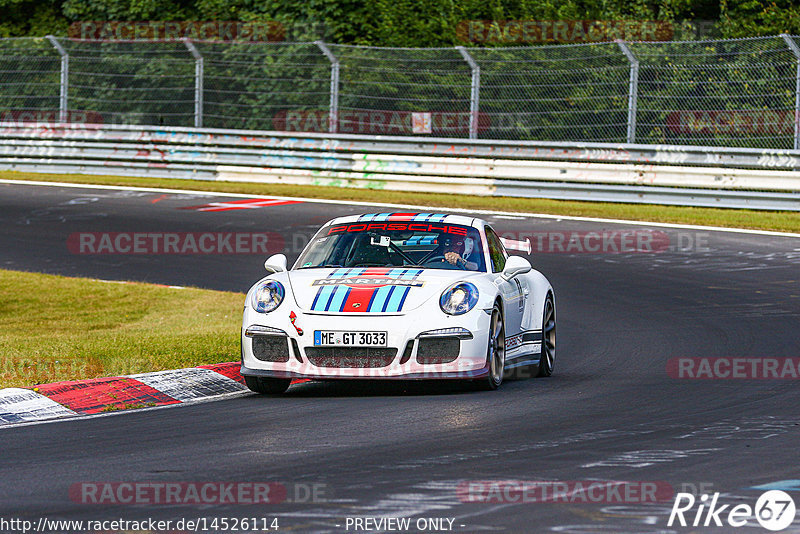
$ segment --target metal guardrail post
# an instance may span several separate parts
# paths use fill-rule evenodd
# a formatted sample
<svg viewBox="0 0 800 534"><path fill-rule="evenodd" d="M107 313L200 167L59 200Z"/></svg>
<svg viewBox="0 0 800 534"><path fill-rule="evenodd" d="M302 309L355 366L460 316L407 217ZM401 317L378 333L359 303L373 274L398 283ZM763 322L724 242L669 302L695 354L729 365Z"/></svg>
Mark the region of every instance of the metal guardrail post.
<svg viewBox="0 0 800 534"><path fill-rule="evenodd" d="M463 46L457 46L456 48L470 67L471 71L470 117L469 128L469 139L477 139L479 120L479 106L480 84L480 67L466 50Z"/></svg>
<svg viewBox="0 0 800 534"><path fill-rule="evenodd" d="M638 103L638 91L639 61L635 56L624 41L617 39L615 41L630 63L628 106L627 137L627 143L635 143L636 133L636 118Z"/></svg>
<svg viewBox="0 0 800 534"><path fill-rule="evenodd" d="M68 92L69 70L69 54L55 37L51 35L45 36L59 53L61 57L60 78L59 120L59 122L64 123L68 122Z"/></svg>
<svg viewBox="0 0 800 534"><path fill-rule="evenodd" d="M336 133L338 125L338 111L339 89L339 75L340 63L336 57L323 41L314 41L317 46L331 63L330 97L329 110L329 133Z"/></svg>
<svg viewBox="0 0 800 534"><path fill-rule="evenodd" d="M800 48L789 35L784 33L781 36L797 60L796 69L795 97L794 116L794 135L793 148L796 150L800 149Z"/></svg>
<svg viewBox="0 0 800 534"><path fill-rule="evenodd" d="M190 39L185 38L184 43L187 48L195 59L195 83L194 106L194 127L201 128L203 121L203 106L204 58L193 44Z"/></svg>

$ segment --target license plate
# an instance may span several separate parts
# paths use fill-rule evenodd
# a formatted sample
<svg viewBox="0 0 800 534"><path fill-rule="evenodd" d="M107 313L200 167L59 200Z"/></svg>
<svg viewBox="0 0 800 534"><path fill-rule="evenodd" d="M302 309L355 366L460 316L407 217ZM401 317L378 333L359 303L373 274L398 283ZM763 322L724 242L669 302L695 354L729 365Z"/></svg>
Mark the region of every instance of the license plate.
<svg viewBox="0 0 800 534"><path fill-rule="evenodd" d="M385 347L387 344L387 332L371 332L349 331L314 331L314 346L364 346Z"/></svg>

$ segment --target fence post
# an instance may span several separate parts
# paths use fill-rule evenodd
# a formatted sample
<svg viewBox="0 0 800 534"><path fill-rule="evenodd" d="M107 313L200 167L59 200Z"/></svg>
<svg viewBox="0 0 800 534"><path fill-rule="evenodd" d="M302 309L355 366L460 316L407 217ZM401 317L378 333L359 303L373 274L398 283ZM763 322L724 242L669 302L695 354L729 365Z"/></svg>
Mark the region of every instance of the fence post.
<svg viewBox="0 0 800 534"><path fill-rule="evenodd" d="M477 139L478 128L479 124L479 106L480 84L480 67L463 46L457 46L456 48L468 64L471 70L470 114L469 129L469 139Z"/></svg>
<svg viewBox="0 0 800 534"><path fill-rule="evenodd" d="M792 52L797 60L796 71L795 95L794 118L794 135L793 148L796 150L800 149L800 48L789 35L784 33L785 34L780 34L789 48Z"/></svg>
<svg viewBox="0 0 800 534"><path fill-rule="evenodd" d="M68 91L69 69L69 55L57 39L51 35L45 36L59 53L61 57L60 78L59 120L60 123L68 123Z"/></svg>
<svg viewBox="0 0 800 534"><path fill-rule="evenodd" d="M339 90L339 75L340 63L336 57L323 41L318 40L314 42L331 63L329 117L329 133L336 133L338 126L338 112Z"/></svg>
<svg viewBox="0 0 800 534"><path fill-rule="evenodd" d="M189 38L184 38L184 43L187 48L195 59L195 83L194 106L194 127L199 128L203 127L203 89L204 67L204 58L193 44Z"/></svg>
<svg viewBox="0 0 800 534"><path fill-rule="evenodd" d="M636 135L636 117L637 111L639 66L639 62L635 56L624 41L617 39L615 41L630 63L628 106L627 137L627 143L635 143Z"/></svg>

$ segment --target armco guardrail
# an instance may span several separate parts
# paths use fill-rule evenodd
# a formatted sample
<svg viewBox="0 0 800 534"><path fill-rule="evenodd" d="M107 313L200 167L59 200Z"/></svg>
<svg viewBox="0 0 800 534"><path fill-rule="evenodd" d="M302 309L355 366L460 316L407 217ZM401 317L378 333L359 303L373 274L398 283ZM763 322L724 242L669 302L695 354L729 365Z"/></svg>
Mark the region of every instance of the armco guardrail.
<svg viewBox="0 0 800 534"><path fill-rule="evenodd" d="M322 185L501 196L512 196L800 211L800 160L800 151L755 149L584 143L522 142L319 134L182 128L165 130L158 127L24 124L0 124L0 169L41 172L134 175L210 180Z"/></svg>

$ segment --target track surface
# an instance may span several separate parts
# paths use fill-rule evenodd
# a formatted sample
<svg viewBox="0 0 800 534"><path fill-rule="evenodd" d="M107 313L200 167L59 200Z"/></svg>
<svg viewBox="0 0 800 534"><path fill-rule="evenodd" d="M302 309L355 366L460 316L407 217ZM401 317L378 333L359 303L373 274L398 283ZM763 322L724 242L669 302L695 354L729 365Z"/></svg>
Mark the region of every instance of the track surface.
<svg viewBox="0 0 800 534"><path fill-rule="evenodd" d="M797 380L677 380L667 376L666 361L676 356L800 357L800 239L658 228L668 234L674 249L657 254L534 254L532 264L549 277L556 290L559 323L556 371L552 378L509 381L497 392L478 393L455 385L320 383L295 384L284 397L243 396L218 402L0 430L0 517L81 519L215 517L278 517L283 532L345 532L345 518L355 516L454 517L453 532L651 532L690 531L666 525L672 500L660 504L508 503L464 503L456 495L458 483L471 480L588 480L666 481L676 490L701 486L722 493L721 501L754 503L761 491L750 487L799 477L800 393ZM221 200L190 195L0 184L0 264L2 268L244 291L262 275L263 256L82 255L69 252L66 239L74 232L275 231L284 237L291 261L310 234L332 216L369 211L363 207L310 203L211 213L178 209ZM86 481L267 481L325 485L328 502L243 506L85 505L69 499L70 485ZM641 229L633 226L527 218L488 217L501 233L561 232ZM800 531L798 520L788 531Z"/></svg>

